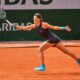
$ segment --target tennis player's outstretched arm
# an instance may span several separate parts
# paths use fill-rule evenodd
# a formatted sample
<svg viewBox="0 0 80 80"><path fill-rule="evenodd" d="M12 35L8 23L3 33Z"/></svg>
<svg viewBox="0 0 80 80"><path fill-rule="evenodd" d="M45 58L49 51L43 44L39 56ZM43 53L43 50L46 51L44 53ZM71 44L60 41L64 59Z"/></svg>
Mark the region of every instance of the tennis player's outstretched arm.
<svg viewBox="0 0 80 80"><path fill-rule="evenodd" d="M21 26L14 23L15 24L10 23L9 26L12 27L17 28L19 30L25 30L23 31L27 30L31 30L34 29L35 25L33 24L26 26Z"/></svg>
<svg viewBox="0 0 80 80"><path fill-rule="evenodd" d="M68 26L58 27L60 26L54 26L47 23L45 23L46 28L49 28L55 30L65 30L69 32L71 31L71 28Z"/></svg>

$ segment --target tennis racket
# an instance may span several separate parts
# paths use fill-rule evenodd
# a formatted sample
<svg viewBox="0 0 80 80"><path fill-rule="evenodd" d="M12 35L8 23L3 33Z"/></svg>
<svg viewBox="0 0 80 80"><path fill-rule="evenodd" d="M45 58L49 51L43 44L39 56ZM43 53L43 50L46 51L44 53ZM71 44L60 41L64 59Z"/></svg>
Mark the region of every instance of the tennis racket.
<svg viewBox="0 0 80 80"><path fill-rule="evenodd" d="M6 11L1 8L0 9L0 19L1 19L5 20L9 25L10 23L11 22L7 19L6 15Z"/></svg>

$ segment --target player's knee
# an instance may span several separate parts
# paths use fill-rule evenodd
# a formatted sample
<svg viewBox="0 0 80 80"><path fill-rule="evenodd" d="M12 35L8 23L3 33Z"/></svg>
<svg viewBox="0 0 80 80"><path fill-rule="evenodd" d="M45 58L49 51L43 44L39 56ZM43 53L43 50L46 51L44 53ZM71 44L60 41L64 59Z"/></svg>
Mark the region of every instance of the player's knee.
<svg viewBox="0 0 80 80"><path fill-rule="evenodd" d="M39 47L38 50L38 51L42 53L43 52L43 48Z"/></svg>

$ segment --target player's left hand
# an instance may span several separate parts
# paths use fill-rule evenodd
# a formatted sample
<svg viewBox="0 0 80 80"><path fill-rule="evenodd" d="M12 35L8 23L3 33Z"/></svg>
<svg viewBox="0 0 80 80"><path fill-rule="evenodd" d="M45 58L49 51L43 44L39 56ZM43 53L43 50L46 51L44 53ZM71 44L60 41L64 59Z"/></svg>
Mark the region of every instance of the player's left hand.
<svg viewBox="0 0 80 80"><path fill-rule="evenodd" d="M13 27L13 23L9 23L9 27Z"/></svg>
<svg viewBox="0 0 80 80"><path fill-rule="evenodd" d="M71 30L72 29L68 26L66 26L66 29L69 33Z"/></svg>

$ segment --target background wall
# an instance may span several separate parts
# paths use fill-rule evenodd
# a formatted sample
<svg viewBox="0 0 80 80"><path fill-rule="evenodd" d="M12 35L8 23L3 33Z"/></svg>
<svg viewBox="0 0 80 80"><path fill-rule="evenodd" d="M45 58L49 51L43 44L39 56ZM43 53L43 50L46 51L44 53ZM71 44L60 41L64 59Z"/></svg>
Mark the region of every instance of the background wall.
<svg viewBox="0 0 80 80"><path fill-rule="evenodd" d="M80 10L78 9L66 9L68 10L64 9L60 10L62 9L57 10L59 9L55 10L6 10L8 19L12 22L20 23L18 24L21 25L21 23L24 23L25 26L27 23L28 22L33 23L33 17L34 13L38 12L42 14L43 18L43 21L45 21L53 25L63 26L67 25L71 25L70 26L72 30L71 32L68 32L64 30L65 31L57 31L51 30L58 35L60 37L65 40L73 40L80 39L80 19L79 21L80 17ZM12 31L7 30L9 31L3 30L5 31L1 31L0 34L0 39L1 41L6 40L12 40L10 41L15 40L43 40L45 39L41 37L43 36L38 35L35 31L36 30L28 31L14 31L10 30ZM1 22L2 23L5 23L5 21L1 20L0 21L0 26L2 26Z"/></svg>
<svg viewBox="0 0 80 80"><path fill-rule="evenodd" d="M80 17L80 0L0 0L0 8L1 8L5 9L7 14L7 18L13 23L18 23L20 25L27 26L25 25L32 24L33 22L33 17L34 13L41 13L43 17L43 21L47 22L55 26L64 26L69 25L71 27L72 31L70 32L64 31L66 30L62 31L58 31L50 30L53 31L55 33L64 40L79 40L80 38L80 19L79 21ZM19 40L44 40L44 38L40 36L40 35L35 32L35 30L29 31L20 31L16 29L11 29L9 28L7 23L5 21L1 20L0 21L0 41L11 41L16 40L14 41Z"/></svg>

